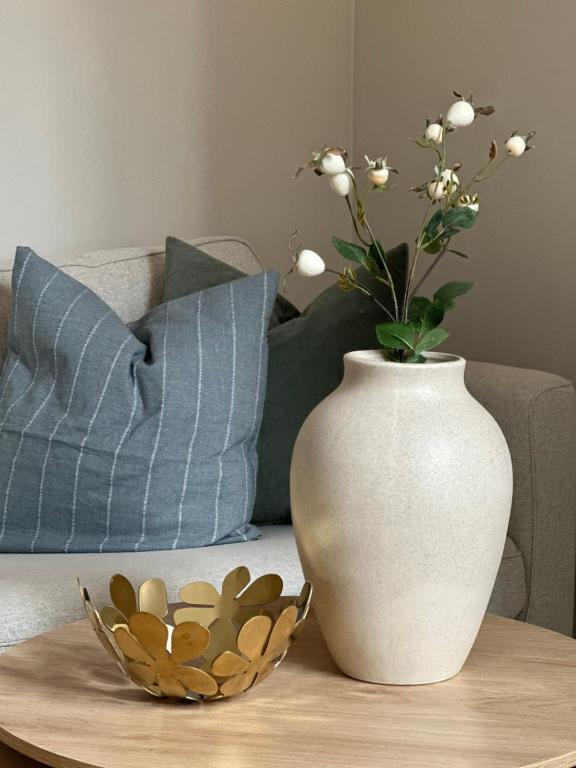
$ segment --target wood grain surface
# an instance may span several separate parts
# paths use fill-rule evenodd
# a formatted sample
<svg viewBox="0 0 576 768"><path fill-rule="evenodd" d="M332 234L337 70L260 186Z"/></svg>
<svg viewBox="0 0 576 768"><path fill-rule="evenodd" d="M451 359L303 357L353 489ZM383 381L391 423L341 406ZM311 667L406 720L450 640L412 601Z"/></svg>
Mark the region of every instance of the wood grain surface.
<svg viewBox="0 0 576 768"><path fill-rule="evenodd" d="M571 768L576 765L576 641L537 627L489 615L463 672L451 680L430 686L404 687L370 685L342 676L334 666L313 617L283 663L260 687L242 697L199 705L156 700L125 681L107 657L86 621L71 624L22 644L0 657L0 737L7 745L43 763L60 768L95 766L102 768L280 768L415 768ZM5 749L0 751L0 768L35 768L37 764Z"/></svg>

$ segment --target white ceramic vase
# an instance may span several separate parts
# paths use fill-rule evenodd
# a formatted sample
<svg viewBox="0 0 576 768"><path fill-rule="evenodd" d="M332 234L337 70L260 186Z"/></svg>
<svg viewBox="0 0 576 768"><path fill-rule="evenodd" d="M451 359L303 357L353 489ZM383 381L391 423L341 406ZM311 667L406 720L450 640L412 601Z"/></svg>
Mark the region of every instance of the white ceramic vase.
<svg viewBox="0 0 576 768"><path fill-rule="evenodd" d="M292 460L291 479L292 515L303 571L314 587L313 607L332 656L342 672L359 679L382 684L424 684L448 679L460 671L471 649L485 613L503 553L512 499L512 472L510 454L502 431L489 413L469 394L464 383L465 360L455 356L429 352L426 364L386 363L380 351L357 351L344 356L345 373L341 385L310 414L298 435Z"/></svg>

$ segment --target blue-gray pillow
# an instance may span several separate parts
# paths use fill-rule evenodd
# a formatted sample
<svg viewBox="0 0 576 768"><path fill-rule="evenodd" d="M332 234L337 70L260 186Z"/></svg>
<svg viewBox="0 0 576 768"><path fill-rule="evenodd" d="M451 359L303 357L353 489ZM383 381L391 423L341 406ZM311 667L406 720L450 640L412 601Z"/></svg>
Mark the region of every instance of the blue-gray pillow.
<svg viewBox="0 0 576 768"><path fill-rule="evenodd" d="M255 447L259 429L266 383L267 356L266 331L276 292L277 275L267 273L216 286L158 306L128 328L97 295L26 248L19 248L15 258L8 352L0 380L0 552L95 552L149 550L192 547L257 538L258 530L249 524L254 500L257 463Z"/></svg>

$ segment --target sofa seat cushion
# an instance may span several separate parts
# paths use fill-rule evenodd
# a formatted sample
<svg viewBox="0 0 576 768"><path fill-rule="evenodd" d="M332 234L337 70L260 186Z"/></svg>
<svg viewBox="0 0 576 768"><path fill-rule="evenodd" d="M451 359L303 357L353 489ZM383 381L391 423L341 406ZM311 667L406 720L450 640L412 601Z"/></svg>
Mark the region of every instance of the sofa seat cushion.
<svg viewBox="0 0 576 768"><path fill-rule="evenodd" d="M254 578L266 573L278 573L284 579L284 594L297 594L301 589L303 578L291 526L263 526L261 540L188 550L93 554L8 554L0 555L0 654L12 645L68 622L83 618L84 614L76 583L76 576L88 590L97 607L108 603L108 582L111 575L120 571L136 584L152 576L160 577L167 583L170 601L176 601L178 589L189 581L205 580L219 585L228 571L239 565L247 565ZM489 606L491 612L515 619L524 609L526 601L526 584L522 555L512 540L508 538L496 585Z"/></svg>
<svg viewBox="0 0 576 768"><path fill-rule="evenodd" d="M201 548L164 551L146 551L134 553L74 554L0 554L0 652L10 646L65 623L83 618L84 613L76 581L77 576L88 589L96 607L109 603L108 584L111 576L119 571L138 584L150 577L160 577L166 582L170 601L176 601L179 588L191 581L209 581L219 587L224 576L237 565L247 565L253 578L268 573L278 573L284 579L284 594L298 594L304 582L291 526L269 526L262 529L263 537L256 541Z"/></svg>

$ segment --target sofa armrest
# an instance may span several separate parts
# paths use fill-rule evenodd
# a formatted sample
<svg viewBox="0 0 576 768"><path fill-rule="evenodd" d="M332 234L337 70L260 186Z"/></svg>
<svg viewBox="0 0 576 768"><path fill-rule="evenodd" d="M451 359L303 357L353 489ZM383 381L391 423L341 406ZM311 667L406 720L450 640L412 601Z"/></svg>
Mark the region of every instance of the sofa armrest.
<svg viewBox="0 0 576 768"><path fill-rule="evenodd" d="M507 440L512 457L514 480L514 490L509 535L521 551L525 566L527 585L527 605L521 617L529 622L572 635L574 626L574 588L576 541L576 396L572 382L552 374L485 363L469 362L466 369L466 383L470 392L493 416L499 424Z"/></svg>

